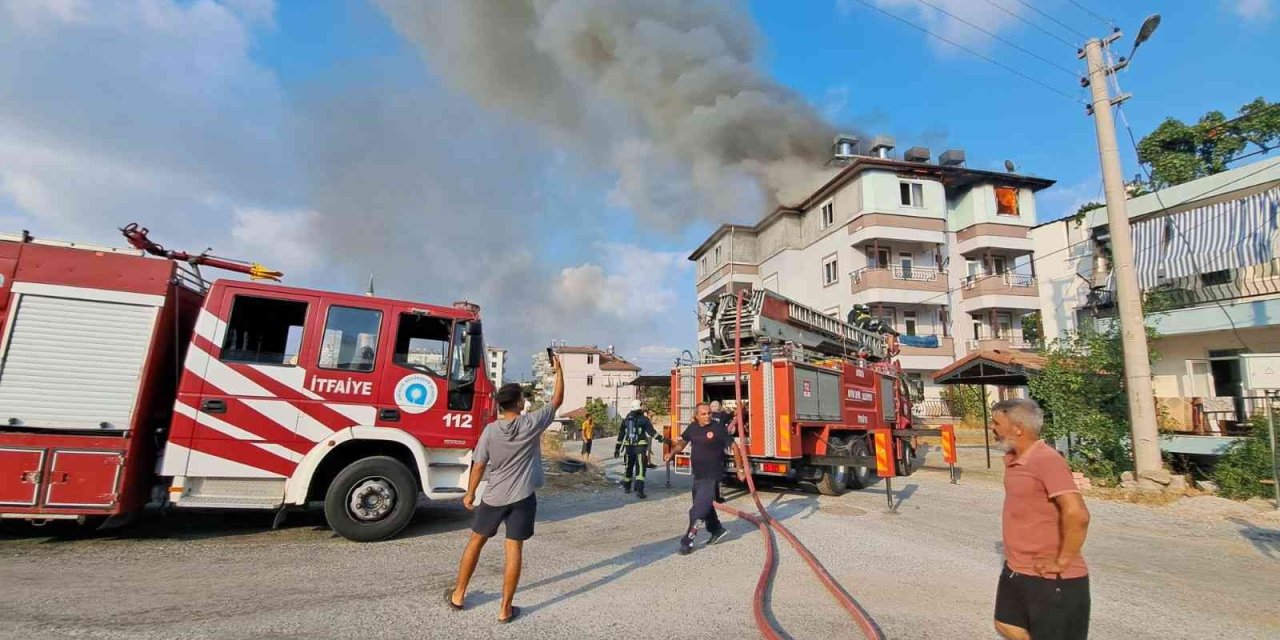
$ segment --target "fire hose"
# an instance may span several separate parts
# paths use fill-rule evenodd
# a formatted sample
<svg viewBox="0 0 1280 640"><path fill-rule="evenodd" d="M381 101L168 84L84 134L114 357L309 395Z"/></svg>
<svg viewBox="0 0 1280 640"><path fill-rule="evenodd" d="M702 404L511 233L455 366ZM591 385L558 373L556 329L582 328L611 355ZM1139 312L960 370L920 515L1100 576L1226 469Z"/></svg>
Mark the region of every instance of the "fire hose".
<svg viewBox="0 0 1280 640"><path fill-rule="evenodd" d="M758 628L765 640L778 640L782 639L781 630L774 627L765 612L764 600L774 576L776 561L774 531L782 536L802 558L827 590L854 620L865 638L877 640L884 640L886 636L871 617L852 596L848 594L809 550L783 525L770 515L758 496L753 478L749 468L744 470L747 487L759 515L753 515L724 504L715 504L716 509L757 525L762 533L766 552L765 563L757 583L753 598L753 613ZM738 291L735 327L735 391L737 424L743 424L741 412L742 403L741 388L741 320L744 292ZM743 460L748 460L747 453L741 441L734 441Z"/></svg>

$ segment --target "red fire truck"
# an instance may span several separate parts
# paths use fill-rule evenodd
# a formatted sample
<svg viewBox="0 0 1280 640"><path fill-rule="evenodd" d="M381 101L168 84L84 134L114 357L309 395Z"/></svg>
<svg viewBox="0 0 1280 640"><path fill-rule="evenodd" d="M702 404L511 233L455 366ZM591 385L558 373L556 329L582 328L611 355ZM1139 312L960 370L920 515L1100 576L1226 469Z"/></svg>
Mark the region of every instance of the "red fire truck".
<svg viewBox="0 0 1280 640"><path fill-rule="evenodd" d="M145 504L158 502L184 508L276 510L277 514L321 500L331 529L350 540L371 541L394 536L410 521L421 493L431 500L460 500L467 486L472 449L483 426L494 413L478 307L467 302L444 306L292 288L266 283L202 279L200 265L235 270L259 279L277 279L280 274L255 265L167 250L148 239L146 230L131 224L123 230L133 250L36 240L26 234L0 238L0 517L44 521L64 519L114 526L128 522Z"/></svg>
<svg viewBox="0 0 1280 640"><path fill-rule="evenodd" d="M697 403L718 400L732 409L739 400L734 380L740 376L740 390L746 424L742 435L753 474L812 484L823 494L836 495L872 484L877 475L888 478L912 474L916 458L915 440L920 436L943 436L946 459L954 463L954 435L948 430L912 428L910 394L894 358L898 350L893 338L870 332L766 290L744 292L741 303L735 294L722 294L708 314L700 356L685 360L671 372L671 425L687 425ZM677 472L689 465L686 453L676 458Z"/></svg>

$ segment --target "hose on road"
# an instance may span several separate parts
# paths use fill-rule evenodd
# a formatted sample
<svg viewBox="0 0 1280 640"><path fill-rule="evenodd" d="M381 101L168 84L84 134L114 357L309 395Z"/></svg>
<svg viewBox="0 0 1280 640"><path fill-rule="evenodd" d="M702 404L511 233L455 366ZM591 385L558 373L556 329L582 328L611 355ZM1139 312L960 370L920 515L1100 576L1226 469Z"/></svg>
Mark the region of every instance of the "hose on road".
<svg viewBox="0 0 1280 640"><path fill-rule="evenodd" d="M748 466L745 480L751 497L759 515L755 516L724 504L715 504L717 509L757 525L762 532L766 548L765 565L756 586L753 602L753 610L756 623L765 640L778 640L782 639L781 630L775 628L766 615L764 601L776 568L775 544L774 531L783 536L807 564L822 584L851 617L858 626L864 637L870 640L886 640L884 633L870 616L852 596L848 594L809 550L783 525L770 515L758 496L753 478ZM741 347L742 311L745 293L738 291L737 298L734 344L736 417L736 424L744 425L741 413L742 401L741 386L742 376ZM734 439L734 445L744 461L749 460L745 446L740 440Z"/></svg>

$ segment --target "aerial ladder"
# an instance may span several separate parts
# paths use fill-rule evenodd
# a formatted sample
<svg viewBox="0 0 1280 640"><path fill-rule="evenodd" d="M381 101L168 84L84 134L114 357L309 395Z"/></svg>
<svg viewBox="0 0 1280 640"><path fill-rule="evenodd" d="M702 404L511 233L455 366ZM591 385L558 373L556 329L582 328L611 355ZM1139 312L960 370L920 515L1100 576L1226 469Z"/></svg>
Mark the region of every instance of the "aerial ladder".
<svg viewBox="0 0 1280 640"><path fill-rule="evenodd" d="M755 290L743 295L741 322L741 348L748 351L760 349L764 344L790 345L794 348L830 357L865 360L869 362L888 363L898 352L898 346L893 336L871 331L826 314L768 290ZM705 348L712 357L732 353L735 346L738 298L737 294L725 293L712 303L707 317L711 334Z"/></svg>
<svg viewBox="0 0 1280 640"><path fill-rule="evenodd" d="M253 280L267 280L279 282L283 276L282 272L270 269L260 264L233 260L210 255L208 250L199 254L192 254L184 251L170 250L149 238L149 229L139 226L136 222L119 229L131 246L148 254L188 264L198 272L199 266L207 266L248 275Z"/></svg>

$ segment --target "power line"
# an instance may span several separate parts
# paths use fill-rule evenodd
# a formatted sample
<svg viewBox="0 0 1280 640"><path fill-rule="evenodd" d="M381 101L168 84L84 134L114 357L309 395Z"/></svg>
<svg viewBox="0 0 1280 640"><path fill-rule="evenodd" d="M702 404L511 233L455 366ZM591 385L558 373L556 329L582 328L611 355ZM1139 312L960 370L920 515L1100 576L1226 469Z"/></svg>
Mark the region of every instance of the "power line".
<svg viewBox="0 0 1280 640"><path fill-rule="evenodd" d="M1183 205L1247 179L1268 170L1272 169L1274 165L1269 165L1238 177L1228 182L1187 197L1181 201L1167 206L1160 199L1161 208L1146 215L1154 216ZM1069 244L1059 249L1032 258L1030 264L1035 265L1055 255L1069 251L1075 247L1093 242L1092 238ZM915 304L930 304L931 301L943 296L962 291L966 285L962 285L926 298ZM1219 214L1208 218L1203 224L1187 227L1188 232L1215 221L1224 214ZM1158 248L1159 242L1143 249L1153 249ZM994 277L994 275L988 275L983 278Z"/></svg>
<svg viewBox="0 0 1280 640"><path fill-rule="evenodd" d="M909 20L878 7L867 0L856 0L858 3L925 33L939 40L977 57L1035 84L1064 97L1074 103L1083 104L1082 101L1050 85L1016 69L995 60L974 50L959 44Z"/></svg>
<svg viewBox="0 0 1280 640"><path fill-rule="evenodd" d="M1105 18L1089 9L1076 0L1067 0L1073 5L1108 26L1114 26L1114 21Z"/></svg>
<svg viewBox="0 0 1280 640"><path fill-rule="evenodd" d="M1085 34L1073 28L1043 11L1031 4L1023 0L1013 0L1017 3L1028 8L1047 19L1083 39L1089 38Z"/></svg>
<svg viewBox="0 0 1280 640"><path fill-rule="evenodd" d="M1174 224L1171 228L1180 239L1187 250L1193 266L1197 273L1205 273L1194 249L1185 234ZM1216 297L1212 302L1220 309L1230 325L1233 333L1239 343L1245 349L1249 348L1240 333L1229 311ZM1139 152L1136 138L1121 104L1116 106L1117 110L1123 123L1136 155ZM1150 184L1152 181L1152 176L1146 164L1139 161L1139 166ZM1153 192L1162 209L1166 208L1160 196L1159 190Z"/></svg>
<svg viewBox="0 0 1280 640"><path fill-rule="evenodd" d="M943 14L984 34L999 42L1003 43L1027 54L1076 78L1080 77L1079 73L1065 67L998 35L927 0L915 0L919 3L938 11Z"/></svg>
<svg viewBox="0 0 1280 640"><path fill-rule="evenodd" d="M1034 28L1059 41L1074 49L1079 49L1079 44L1071 42L1033 22L1010 10L1004 6L992 0L983 0L988 4L996 8L1014 18Z"/></svg>

